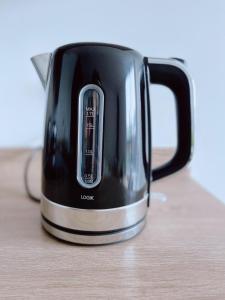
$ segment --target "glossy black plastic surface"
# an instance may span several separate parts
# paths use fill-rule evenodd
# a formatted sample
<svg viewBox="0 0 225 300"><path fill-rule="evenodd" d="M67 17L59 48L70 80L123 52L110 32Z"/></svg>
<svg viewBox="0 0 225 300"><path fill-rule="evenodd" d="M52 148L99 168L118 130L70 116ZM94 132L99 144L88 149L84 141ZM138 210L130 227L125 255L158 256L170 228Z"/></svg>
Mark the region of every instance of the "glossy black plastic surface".
<svg viewBox="0 0 225 300"><path fill-rule="evenodd" d="M57 49L53 54L48 85L48 99L46 119L45 140L43 155L43 169L42 184L43 194L52 201L62 205L79 208L100 209L119 207L133 203L141 199L149 190L151 172L150 153L151 152L149 95L144 58L137 52L128 48L106 44L88 43L84 44L72 44ZM102 171L100 184L91 189L86 189L78 183L76 174L77 166L78 116L78 99L81 89L88 84L94 84L100 87L104 94L103 146L102 153Z"/></svg>

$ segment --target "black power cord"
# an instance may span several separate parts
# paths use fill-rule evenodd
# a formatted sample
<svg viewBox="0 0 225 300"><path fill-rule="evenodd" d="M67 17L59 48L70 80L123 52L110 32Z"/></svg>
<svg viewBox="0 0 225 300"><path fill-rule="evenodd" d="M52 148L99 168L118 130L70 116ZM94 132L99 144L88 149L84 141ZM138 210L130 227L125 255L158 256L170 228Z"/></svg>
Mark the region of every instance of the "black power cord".
<svg viewBox="0 0 225 300"><path fill-rule="evenodd" d="M25 189L27 194L30 199L36 202L40 202L41 200L33 194L29 186L29 179L28 181L29 175L29 170L31 163L35 157L37 153L41 150L42 150L42 147L37 147L33 149L32 149L25 163L24 174L24 181ZM151 192L151 198L152 198L161 202L163 202L162 203L167 201L167 198L165 194L164 193L156 192Z"/></svg>
<svg viewBox="0 0 225 300"><path fill-rule="evenodd" d="M25 190L29 198L34 201L39 202L40 202L40 198L36 197L32 192L29 186L29 181L28 179L29 169L32 161L35 157L38 152L43 148L39 147L36 147L38 148L34 148L29 155L25 163L24 174L24 180Z"/></svg>

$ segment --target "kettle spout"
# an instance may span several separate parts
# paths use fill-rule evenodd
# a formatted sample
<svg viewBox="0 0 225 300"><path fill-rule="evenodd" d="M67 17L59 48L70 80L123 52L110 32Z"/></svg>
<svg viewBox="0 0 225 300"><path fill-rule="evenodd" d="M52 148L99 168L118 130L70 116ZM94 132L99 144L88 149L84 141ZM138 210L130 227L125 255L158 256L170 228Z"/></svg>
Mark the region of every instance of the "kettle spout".
<svg viewBox="0 0 225 300"><path fill-rule="evenodd" d="M41 54L31 57L31 60L34 66L41 81L43 87L46 88L49 72L50 63L52 54L50 53L43 53L45 54Z"/></svg>

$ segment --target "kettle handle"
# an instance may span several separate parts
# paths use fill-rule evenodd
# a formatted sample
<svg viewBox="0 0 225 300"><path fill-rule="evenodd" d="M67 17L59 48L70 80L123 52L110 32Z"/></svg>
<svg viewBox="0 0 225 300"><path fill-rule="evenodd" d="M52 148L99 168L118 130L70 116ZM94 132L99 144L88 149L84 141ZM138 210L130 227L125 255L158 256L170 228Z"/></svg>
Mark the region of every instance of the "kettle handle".
<svg viewBox="0 0 225 300"><path fill-rule="evenodd" d="M187 164L191 159L193 151L193 145L194 141L193 134L193 112L194 90L193 82L184 65L180 60L172 58L170 59L146 58L149 69L150 77L150 82L154 84L161 84L171 89L175 96L176 103L177 125L177 148L175 154L171 160L165 164L152 170L152 181L156 180L171 174L179 170Z"/></svg>

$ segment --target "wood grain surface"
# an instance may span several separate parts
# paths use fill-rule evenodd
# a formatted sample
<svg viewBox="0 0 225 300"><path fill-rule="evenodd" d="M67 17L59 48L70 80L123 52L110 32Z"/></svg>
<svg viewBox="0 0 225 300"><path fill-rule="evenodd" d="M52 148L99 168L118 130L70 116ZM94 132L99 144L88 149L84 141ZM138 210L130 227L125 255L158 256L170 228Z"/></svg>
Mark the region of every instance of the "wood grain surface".
<svg viewBox="0 0 225 300"><path fill-rule="evenodd" d="M171 299L176 300L192 299L206 299L225 300L225 207L191 178L187 168L180 172L157 182L152 185L152 191L164 193L168 200L163 203L159 201L153 200L148 213L147 224L143 232L136 237L126 242L105 246L78 246L62 242L48 235L40 226L40 217L39 204L31 201L25 195L23 183L23 170L28 151L22 150L0 150L0 157L0 299L149 299ZM158 151L157 156L161 159L168 155L168 151Z"/></svg>

